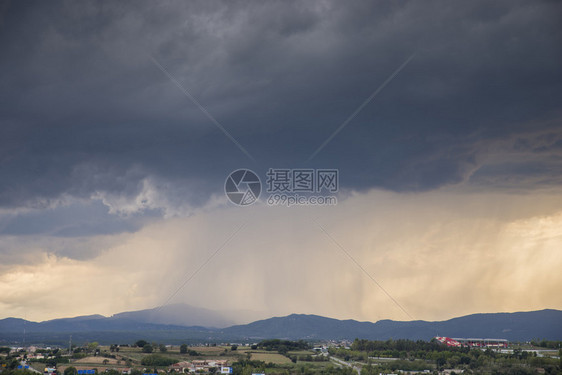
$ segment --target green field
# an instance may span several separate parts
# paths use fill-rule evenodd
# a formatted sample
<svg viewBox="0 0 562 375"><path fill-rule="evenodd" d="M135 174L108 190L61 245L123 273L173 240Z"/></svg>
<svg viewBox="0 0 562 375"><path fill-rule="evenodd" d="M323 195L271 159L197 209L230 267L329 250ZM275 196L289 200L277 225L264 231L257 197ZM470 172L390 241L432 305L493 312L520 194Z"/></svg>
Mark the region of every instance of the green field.
<svg viewBox="0 0 562 375"><path fill-rule="evenodd" d="M251 351L251 359L261 361L268 363L280 364L283 365L292 363L290 359L280 354L274 352L260 351Z"/></svg>
<svg viewBox="0 0 562 375"><path fill-rule="evenodd" d="M165 352L160 352L159 350L155 350L152 354L156 354L177 360L177 362L184 361L191 361L195 359L225 359L232 362L245 357L245 351L241 350L231 351L229 347L189 347L188 350L194 350L200 354L195 356L180 353L179 347L174 346L173 348L169 349ZM130 358L135 362L140 363L143 357L147 355L147 353L143 353L140 348L123 348L118 352L112 353L119 357Z"/></svg>
<svg viewBox="0 0 562 375"><path fill-rule="evenodd" d="M190 347L187 349L196 351L200 355L194 356L180 353L179 346L174 346L161 353L158 349L152 352L178 361L190 361L196 359L225 359L231 362L234 362L240 359L247 359L249 354L250 359L281 365L291 365L292 361L286 356L273 351L259 350L244 346L232 351L230 346L204 346ZM142 358L148 354L142 352L141 348L134 347L122 347L119 352L110 353L115 355L124 362L128 359L132 360L134 365L140 365ZM296 356L301 357L316 354L312 351L304 350L292 351L287 354L289 356ZM109 352L109 347L101 347L102 352ZM311 364L311 362L300 361L301 364ZM322 367L326 365L325 363L317 363ZM103 357L95 357L101 359L102 362ZM114 363L114 359L109 360Z"/></svg>

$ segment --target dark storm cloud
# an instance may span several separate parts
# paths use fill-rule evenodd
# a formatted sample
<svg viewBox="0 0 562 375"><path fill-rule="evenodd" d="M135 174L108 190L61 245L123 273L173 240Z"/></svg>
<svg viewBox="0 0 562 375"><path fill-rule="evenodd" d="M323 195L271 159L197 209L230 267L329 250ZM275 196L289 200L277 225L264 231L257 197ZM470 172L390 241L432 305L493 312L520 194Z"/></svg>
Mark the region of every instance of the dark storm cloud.
<svg viewBox="0 0 562 375"><path fill-rule="evenodd" d="M559 295L551 276L559 269L560 187L562 183L562 69L561 3L552 1L312 1L214 1L0 1L0 260L0 313L5 316L35 311L43 320L69 314L112 313L162 304L166 291L175 292L179 282L218 248L223 250L176 297L212 308L255 306L276 315L295 312L331 313L345 319L404 318L386 309L389 300L351 263L342 263L327 231L361 263L415 318L444 319L429 306L442 306L444 300L456 301L458 315L480 311L541 309ZM251 167L263 178L268 168L322 167L339 169L341 193L337 206L272 210L259 204L249 210L225 207L224 180L233 169ZM157 60L254 157L253 163L152 61ZM309 162L305 162L321 144L413 54L413 59ZM232 272L215 272L222 267L237 271L238 292L221 287L232 280ZM318 281L328 270L339 276L320 284L328 293L318 293ZM542 292L530 302L526 286ZM287 281L274 273L302 276ZM318 228L308 219L319 217ZM466 263L459 272L459 258Z"/></svg>
<svg viewBox="0 0 562 375"><path fill-rule="evenodd" d="M24 235L33 234L50 235L60 237L75 237L99 234L108 234L124 232L133 232L141 227L142 221L139 217L121 217L117 215L110 215L107 207L97 200L87 205L77 203L65 206L59 206L40 211L36 210L0 217L0 235Z"/></svg>
<svg viewBox="0 0 562 375"><path fill-rule="evenodd" d="M522 133L522 138L560 126L558 109L562 93L560 7L557 2L353 2L343 5L337 2L200 2L14 2L2 10L0 41L2 47L0 103L0 206L5 207L48 207L66 195L86 199L95 196L135 197L142 193L148 178L173 205L201 205L214 193L220 193L225 176L234 168L250 167L263 172L267 167L301 167L314 150L413 52L417 56L309 165L340 168L342 186L358 189L377 187L399 191L424 190L464 181L481 166L481 146ZM151 54L259 161L255 166L150 61ZM550 165L548 174L560 167L559 162Z"/></svg>

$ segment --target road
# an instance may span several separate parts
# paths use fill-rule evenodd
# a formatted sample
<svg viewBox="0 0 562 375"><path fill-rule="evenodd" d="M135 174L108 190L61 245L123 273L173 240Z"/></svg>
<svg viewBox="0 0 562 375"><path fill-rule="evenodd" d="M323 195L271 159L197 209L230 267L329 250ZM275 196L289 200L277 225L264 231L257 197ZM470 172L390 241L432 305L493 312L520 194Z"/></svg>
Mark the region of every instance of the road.
<svg viewBox="0 0 562 375"><path fill-rule="evenodd" d="M330 355L330 359L335 362L341 365L352 368L354 370L360 375L361 373L361 367L356 366L352 363L351 362L347 362L338 358L331 356Z"/></svg>

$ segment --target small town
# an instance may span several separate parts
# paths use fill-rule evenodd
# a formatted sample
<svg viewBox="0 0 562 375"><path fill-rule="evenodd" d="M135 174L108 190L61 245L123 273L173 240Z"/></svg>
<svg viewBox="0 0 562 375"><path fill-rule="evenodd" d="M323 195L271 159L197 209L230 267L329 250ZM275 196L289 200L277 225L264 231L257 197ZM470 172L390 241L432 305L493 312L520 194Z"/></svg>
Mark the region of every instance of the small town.
<svg viewBox="0 0 562 375"><path fill-rule="evenodd" d="M512 368L512 374L558 374L560 367L560 342L543 341L519 344L500 339L462 339L443 337L437 337L429 342L404 340L372 341L365 340L345 341L330 341L312 344L303 341L265 340L258 343L208 343L190 346L183 345L166 345L139 340L133 344L121 344L101 345L95 341L81 346L70 344L67 348L43 346L11 347L0 347L0 373L7 375L31 375L35 374L52 375L146 375L190 373L199 374L328 374L362 375L380 374L427 374L442 375L494 373L494 368Z"/></svg>

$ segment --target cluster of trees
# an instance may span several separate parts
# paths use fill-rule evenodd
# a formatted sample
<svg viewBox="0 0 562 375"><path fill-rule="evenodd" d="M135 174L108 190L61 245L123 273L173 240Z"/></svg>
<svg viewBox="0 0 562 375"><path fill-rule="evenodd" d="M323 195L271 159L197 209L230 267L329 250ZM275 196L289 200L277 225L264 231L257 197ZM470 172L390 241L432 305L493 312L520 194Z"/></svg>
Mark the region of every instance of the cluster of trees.
<svg viewBox="0 0 562 375"><path fill-rule="evenodd" d="M390 372L395 373L398 371L423 371L428 370L433 371L435 368L435 366L425 361L421 360L416 360L412 361L406 360L398 360L396 361L391 361L383 364L375 365L370 364L362 368L362 375L377 375L381 373L386 373Z"/></svg>
<svg viewBox="0 0 562 375"><path fill-rule="evenodd" d="M545 357L537 357L535 352L529 352L519 349L514 349L512 353L502 353L489 349L483 350L466 347L457 348L444 345L434 341L429 342L406 340L393 340L381 341L355 340L350 349L336 348L329 348L330 354L342 358L347 361L354 360L371 363L370 357L387 357L400 358L400 360L364 367L362 373L366 375L388 372L402 371L440 370L447 368L458 368L468 372L472 371L499 374L519 374L523 375L533 373L539 368L546 374L557 374L562 373L562 360Z"/></svg>
<svg viewBox="0 0 562 375"><path fill-rule="evenodd" d="M154 351L154 347L151 344L144 340L138 340L135 344L134 346L141 348L144 353L151 353Z"/></svg>
<svg viewBox="0 0 562 375"><path fill-rule="evenodd" d="M420 340L416 341L400 339L396 340L377 341L363 340L356 339L352 344L350 350L334 348L329 349L330 354L342 357L346 360L351 360L366 361L369 357L410 359L411 360L418 359L436 361L448 358L455 355L461 358L461 362L468 360L467 354L472 350L468 347L449 347L434 340L428 342Z"/></svg>
<svg viewBox="0 0 562 375"><path fill-rule="evenodd" d="M194 350L188 348L187 344L182 344L180 347L180 353L183 354L187 354L191 356L199 356L202 354Z"/></svg>
<svg viewBox="0 0 562 375"><path fill-rule="evenodd" d="M377 351L381 352L386 351L405 351L409 352L414 351L440 351L447 350L447 347L441 344L441 343L434 339L428 342L421 340L413 341L404 339L380 341L374 341L363 339L355 339L351 346L351 349L356 351L373 352Z"/></svg>
<svg viewBox="0 0 562 375"><path fill-rule="evenodd" d="M322 374L329 375L350 375L357 374L350 368L346 367L342 368L330 365L325 367L320 367L306 364L304 365L291 366L283 365L277 365L273 363L266 363L262 361L254 360L242 359L232 364L233 373L237 375L250 375L254 373L280 374L287 375L291 374L312 375L318 375Z"/></svg>
<svg viewBox="0 0 562 375"><path fill-rule="evenodd" d="M533 340L532 342L531 340L531 345L544 348L557 349L558 349L562 348L562 341L537 340Z"/></svg>
<svg viewBox="0 0 562 375"><path fill-rule="evenodd" d="M153 353L157 349L162 353L167 352L167 348L164 344L150 343L145 340L137 340L133 346L141 348L143 353ZM191 356L200 356L201 354L194 350L188 348L187 344L182 344L180 347L180 354L187 354Z"/></svg>
<svg viewBox="0 0 562 375"><path fill-rule="evenodd" d="M63 364L70 363L70 362L68 357L63 357L61 353L58 349L55 350L59 351L57 353L46 358L38 359L34 359L33 361L37 362L44 363L48 366L54 367L58 364Z"/></svg>
<svg viewBox="0 0 562 375"><path fill-rule="evenodd" d="M157 348L161 353L167 352L167 347L163 344L154 343L150 343L145 340L139 340L135 342L134 346L142 348L142 352L145 353L153 353ZM114 350L118 351L120 347L116 346ZM111 346L110 349L111 351Z"/></svg>
<svg viewBox="0 0 562 375"><path fill-rule="evenodd" d="M3 375L33 375L33 373L31 371L22 369L17 369L5 368L2 372Z"/></svg>
<svg viewBox="0 0 562 375"><path fill-rule="evenodd" d="M4 371L9 370L15 370L20 365L20 361L15 357L9 355L5 357L0 357L0 367L4 368Z"/></svg>
<svg viewBox="0 0 562 375"><path fill-rule="evenodd" d="M177 362L177 360L160 355L156 354L149 354L151 355L144 356L141 361L142 366L168 366L173 364Z"/></svg>
<svg viewBox="0 0 562 375"><path fill-rule="evenodd" d="M290 359L293 363L302 362L325 362L329 361L329 358L325 356L317 355L314 356L310 355L299 355L287 353L286 352L285 356Z"/></svg>
<svg viewBox="0 0 562 375"><path fill-rule="evenodd" d="M296 356L297 361L304 362L325 362L329 361L329 358L327 356L319 355L311 356L313 355L303 355L301 356Z"/></svg>
<svg viewBox="0 0 562 375"><path fill-rule="evenodd" d="M461 368L464 374L478 374L511 375L537 375L539 367L546 374L561 374L560 369L553 365L553 359L533 357L527 361L523 361L512 358L505 357L493 359L483 355L474 365L456 365L447 361L438 363L434 365L428 362L420 360L411 361L407 360L401 360L375 364L370 364L362 368L361 375L377 375L381 373L385 373L401 371L414 371L429 370L434 373L438 370L445 368Z"/></svg>
<svg viewBox="0 0 562 375"><path fill-rule="evenodd" d="M274 339L264 340L256 345L252 345L252 349L260 348L269 351L276 351L280 354L285 356L290 359L293 363L297 363L298 361L315 362L322 362L328 359L326 357L320 356L303 355L291 354L290 351L298 351L307 350L311 348L310 344L302 340L296 341Z"/></svg>
<svg viewBox="0 0 562 375"><path fill-rule="evenodd" d="M248 375L254 373L264 373L266 368L273 368L276 366L272 363L267 364L263 361L244 359L242 359L232 364L233 373L238 374Z"/></svg>
<svg viewBox="0 0 562 375"><path fill-rule="evenodd" d="M296 341L283 340L275 339L269 340L264 340L258 343L257 347L268 351L276 351L281 354L285 354L290 351L296 351L309 349L310 345L306 342L302 340Z"/></svg>

